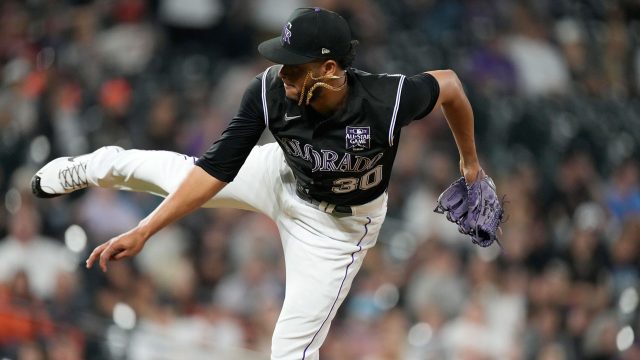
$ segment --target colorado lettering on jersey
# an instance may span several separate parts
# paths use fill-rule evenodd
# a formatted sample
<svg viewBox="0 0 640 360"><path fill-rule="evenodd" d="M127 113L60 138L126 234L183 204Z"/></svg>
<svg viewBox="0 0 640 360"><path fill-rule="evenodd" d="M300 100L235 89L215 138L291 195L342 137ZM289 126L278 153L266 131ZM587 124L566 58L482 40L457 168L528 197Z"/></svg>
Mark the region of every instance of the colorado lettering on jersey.
<svg viewBox="0 0 640 360"><path fill-rule="evenodd" d="M285 138L280 138L281 143L289 155L303 159L311 163L313 172L319 171L338 172L361 172L372 169L384 157L384 152L377 153L373 158L345 153L341 155L332 150L319 149L320 151L315 150L312 145L308 144L302 145L298 140Z"/></svg>

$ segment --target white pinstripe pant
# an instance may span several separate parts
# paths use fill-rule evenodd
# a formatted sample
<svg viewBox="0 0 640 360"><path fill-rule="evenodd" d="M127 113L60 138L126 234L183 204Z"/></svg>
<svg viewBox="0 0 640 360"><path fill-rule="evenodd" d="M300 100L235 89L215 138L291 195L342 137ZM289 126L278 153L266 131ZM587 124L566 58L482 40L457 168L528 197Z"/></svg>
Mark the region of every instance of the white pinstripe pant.
<svg viewBox="0 0 640 360"><path fill-rule="evenodd" d="M271 360L319 360L319 349L326 337L332 320L347 294L369 248L375 245L379 231L386 214L386 193L367 204L358 207L358 215L337 217L319 210L299 198L295 192L295 178L285 161L281 148L275 143L254 147L236 178L217 195L206 203L203 207L227 207L258 211L270 217L279 227L286 266L286 287L284 303L273 334ZM135 150L119 151L107 147L96 151L88 164L87 173L89 181L95 186L153 193L162 196L175 190L194 164L194 158L172 152Z"/></svg>

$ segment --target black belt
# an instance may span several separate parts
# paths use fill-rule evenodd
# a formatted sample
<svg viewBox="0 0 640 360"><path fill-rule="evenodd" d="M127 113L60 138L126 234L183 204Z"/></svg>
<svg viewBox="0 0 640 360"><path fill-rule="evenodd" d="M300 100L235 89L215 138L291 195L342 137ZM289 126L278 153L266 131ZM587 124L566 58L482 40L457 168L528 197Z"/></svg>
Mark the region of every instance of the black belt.
<svg viewBox="0 0 640 360"><path fill-rule="evenodd" d="M317 200L313 198L308 194L298 185L296 188L296 194L303 200L318 208L320 210L332 214L339 214L352 215L353 213L351 206L343 205L335 205Z"/></svg>

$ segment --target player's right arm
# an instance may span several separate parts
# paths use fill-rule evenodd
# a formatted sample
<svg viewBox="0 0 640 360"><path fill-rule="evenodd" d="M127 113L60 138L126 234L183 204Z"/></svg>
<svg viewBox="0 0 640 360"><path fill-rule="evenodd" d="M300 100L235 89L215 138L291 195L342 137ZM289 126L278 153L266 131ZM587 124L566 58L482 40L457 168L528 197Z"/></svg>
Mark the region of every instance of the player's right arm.
<svg viewBox="0 0 640 360"><path fill-rule="evenodd" d="M95 248L86 261L86 265L89 269L98 260L102 270L107 272L107 263L111 260L118 260L133 256L140 252L147 240L160 230L200 207L233 180L251 150L256 143L265 127L262 115L261 90L262 86L260 80L256 78L248 87L242 100L239 111L222 135L198 161L176 190L172 193L150 214L131 230L113 238Z"/></svg>
<svg viewBox="0 0 640 360"><path fill-rule="evenodd" d="M102 271L107 271L107 262L111 260L118 260L128 257L134 256L139 253L148 239L163 228L203 205L208 200L220 191L227 183L213 177L196 165L189 173L178 188L172 193L150 214L135 227L127 232L115 237L95 248L86 261L86 266L90 269L98 258Z"/></svg>

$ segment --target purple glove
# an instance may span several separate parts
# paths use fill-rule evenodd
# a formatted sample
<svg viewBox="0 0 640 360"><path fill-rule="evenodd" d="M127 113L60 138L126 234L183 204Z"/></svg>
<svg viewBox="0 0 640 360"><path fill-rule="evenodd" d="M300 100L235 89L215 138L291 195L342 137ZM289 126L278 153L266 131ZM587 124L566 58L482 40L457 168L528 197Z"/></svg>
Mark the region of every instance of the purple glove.
<svg viewBox="0 0 640 360"><path fill-rule="evenodd" d="M446 219L459 225L461 221L465 217L468 211L468 201L467 203L468 192L465 180L462 176L450 185L439 197L437 201L437 206L433 211L442 214L446 214Z"/></svg>
<svg viewBox="0 0 640 360"><path fill-rule="evenodd" d="M475 182L469 185L463 178L458 179L440 195L435 211L439 213L446 213L447 219L457 224L460 232L471 236L472 242L482 247L490 246L496 240L500 244L496 234L503 219L504 213L501 202L496 193L496 188L492 179L481 170Z"/></svg>

